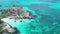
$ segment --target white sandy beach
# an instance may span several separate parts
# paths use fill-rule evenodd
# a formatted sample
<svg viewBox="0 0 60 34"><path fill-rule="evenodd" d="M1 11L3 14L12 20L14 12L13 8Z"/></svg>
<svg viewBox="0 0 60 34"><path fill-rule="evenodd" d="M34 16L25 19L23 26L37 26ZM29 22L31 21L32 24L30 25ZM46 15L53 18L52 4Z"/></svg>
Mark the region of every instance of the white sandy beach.
<svg viewBox="0 0 60 34"><path fill-rule="evenodd" d="M27 23L31 23L30 22L35 20L33 19L16 19L16 23L15 21L14 23L15 19L4 18L2 19L1 20L9 24L13 27L17 26L15 25L19 26L17 25L22 25Z"/></svg>

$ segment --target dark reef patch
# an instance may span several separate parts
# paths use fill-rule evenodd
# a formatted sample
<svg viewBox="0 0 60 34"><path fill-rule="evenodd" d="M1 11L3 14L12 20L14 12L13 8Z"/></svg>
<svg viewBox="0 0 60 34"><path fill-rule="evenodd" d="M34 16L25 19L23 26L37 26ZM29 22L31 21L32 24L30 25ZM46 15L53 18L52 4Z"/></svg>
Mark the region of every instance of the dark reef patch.
<svg viewBox="0 0 60 34"><path fill-rule="evenodd" d="M40 2L59 2L60 0L40 0Z"/></svg>
<svg viewBox="0 0 60 34"><path fill-rule="evenodd" d="M37 15L40 15L38 16L43 15L48 15L48 14L54 18L57 22L60 22L59 19L60 21L60 9L55 9L47 7L51 5L45 4L33 4L28 6L30 9L35 11ZM52 22L52 17L51 20ZM47 18L47 17L46 16L46 18Z"/></svg>
<svg viewBox="0 0 60 34"><path fill-rule="evenodd" d="M28 7L33 10L41 10L48 9L48 6L51 6L48 4L31 4L33 5L29 5Z"/></svg>
<svg viewBox="0 0 60 34"><path fill-rule="evenodd" d="M56 20L52 19L54 18L48 15L40 15L42 16L40 20L41 24L45 25L46 26L52 26L52 23Z"/></svg>
<svg viewBox="0 0 60 34"><path fill-rule="evenodd" d="M48 11L45 11L50 9L47 7L51 5L47 4L34 4L27 6L32 10L34 10L39 16L43 9L45 13Z"/></svg>

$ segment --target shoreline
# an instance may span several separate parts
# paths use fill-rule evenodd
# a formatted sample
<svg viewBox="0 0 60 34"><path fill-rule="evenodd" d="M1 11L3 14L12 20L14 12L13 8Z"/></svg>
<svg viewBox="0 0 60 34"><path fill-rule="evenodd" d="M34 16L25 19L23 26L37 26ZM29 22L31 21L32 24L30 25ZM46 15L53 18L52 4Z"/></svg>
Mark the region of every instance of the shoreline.
<svg viewBox="0 0 60 34"><path fill-rule="evenodd" d="M21 29L19 29L19 25L21 27L23 25L27 23L27 24L31 22L30 21L34 20L33 19L29 20L30 19L20 19L16 20L17 22L12 21L15 19L4 18L2 19L0 19L7 23L13 27L16 27L19 32L20 32ZM23 22L20 22L21 21Z"/></svg>
<svg viewBox="0 0 60 34"><path fill-rule="evenodd" d="M18 29L15 27L13 27L8 23L3 20L5 19L2 19L0 20L4 22L5 23L1 23L5 26L2 27L2 33L7 33L5 34L10 33L20 33ZM8 18L7 17L7 19L8 19Z"/></svg>

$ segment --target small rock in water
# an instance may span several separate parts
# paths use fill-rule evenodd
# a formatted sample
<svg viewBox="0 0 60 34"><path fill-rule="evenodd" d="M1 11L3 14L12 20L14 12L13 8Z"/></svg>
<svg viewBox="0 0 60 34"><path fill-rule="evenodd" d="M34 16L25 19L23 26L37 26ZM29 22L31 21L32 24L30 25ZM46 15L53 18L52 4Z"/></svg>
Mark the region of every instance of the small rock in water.
<svg viewBox="0 0 60 34"><path fill-rule="evenodd" d="M19 21L22 22L22 21L23 20Z"/></svg>

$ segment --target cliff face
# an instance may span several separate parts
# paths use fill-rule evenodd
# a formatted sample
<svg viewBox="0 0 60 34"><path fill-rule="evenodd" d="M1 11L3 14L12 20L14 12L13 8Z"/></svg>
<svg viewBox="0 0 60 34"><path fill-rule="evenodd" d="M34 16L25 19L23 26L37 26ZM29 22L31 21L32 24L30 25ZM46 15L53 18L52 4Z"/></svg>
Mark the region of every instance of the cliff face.
<svg viewBox="0 0 60 34"><path fill-rule="evenodd" d="M20 15L20 14L24 12L23 9L22 9L19 7L12 7L8 9L9 13L13 15L14 14Z"/></svg>
<svg viewBox="0 0 60 34"><path fill-rule="evenodd" d="M8 9L8 13L10 13L10 16L17 16L21 18L31 18L30 13L26 11L25 11L20 7L12 7Z"/></svg>

